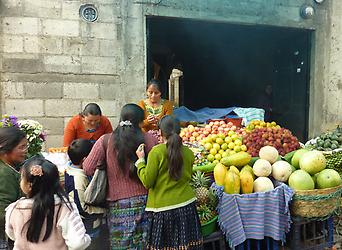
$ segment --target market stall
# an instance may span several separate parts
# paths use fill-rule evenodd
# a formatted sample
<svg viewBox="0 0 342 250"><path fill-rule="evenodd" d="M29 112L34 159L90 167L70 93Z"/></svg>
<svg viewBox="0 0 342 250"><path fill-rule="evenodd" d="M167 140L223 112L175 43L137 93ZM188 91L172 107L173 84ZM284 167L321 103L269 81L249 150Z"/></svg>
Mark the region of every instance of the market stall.
<svg viewBox="0 0 342 250"><path fill-rule="evenodd" d="M251 244L251 240L257 240L259 245L266 244L268 249L277 249L278 246L286 244L294 249L309 249L308 246L317 246L319 250L333 245L333 230L332 217L340 206L340 199L342 190L340 153L342 140L341 128L326 133L304 145L287 129L282 127L275 122L265 122L261 120L251 120L243 126L239 124L234 124L234 119L225 119L210 120L205 123L192 123L183 128L180 135L183 139L184 144L191 148L195 154L196 160L193 168L194 172L194 185L198 201L198 212L201 218L206 213L207 219L202 222L204 237L211 238L210 233L216 231L214 226L216 219L218 229L222 232L226 242L230 247L239 249ZM210 209L209 194L217 196L219 201L214 213ZM315 230L310 232L306 232L306 226ZM207 232L208 224L212 224L211 231ZM203 200L208 204L203 210ZM211 187L207 183L214 179Z"/></svg>
<svg viewBox="0 0 342 250"><path fill-rule="evenodd" d="M329 131L303 144L287 129L282 127L274 121L251 120L237 116L218 119L210 119L200 122L186 121L180 133L184 145L188 146L195 154L192 183L197 199L197 209L205 242L210 242L210 239L219 240L231 248L244 249L254 249L253 244L258 246L267 245L267 249L277 249L281 245L287 245L294 249L306 250L309 245L320 249L333 246L333 217L341 205L342 183L342 130L339 126L334 131ZM13 116L5 116L0 126L17 126L27 133L30 156L40 153L59 167L62 182L65 167L68 163L67 148L51 148L45 152L41 152L46 133L40 124L31 120L18 120ZM149 131L162 142L161 133L157 130ZM228 111L217 110L223 113Z"/></svg>

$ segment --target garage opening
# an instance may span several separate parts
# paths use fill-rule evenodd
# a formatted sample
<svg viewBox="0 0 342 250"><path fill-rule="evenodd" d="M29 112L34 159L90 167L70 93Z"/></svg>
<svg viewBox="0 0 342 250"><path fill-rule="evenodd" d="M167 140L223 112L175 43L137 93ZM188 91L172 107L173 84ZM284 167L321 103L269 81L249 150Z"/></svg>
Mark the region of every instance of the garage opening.
<svg viewBox="0 0 342 250"><path fill-rule="evenodd" d="M148 73L147 78L151 79L156 73L158 67L158 77L164 86L164 97L167 97L167 81L173 68L180 68L184 73L180 90L180 104L194 110L205 107L221 108L232 107L260 107L264 105L271 107L271 111L268 118L291 130L302 141L307 140L309 95L310 45L312 32L308 30L256 25L243 25L161 17L147 17L147 57Z"/></svg>

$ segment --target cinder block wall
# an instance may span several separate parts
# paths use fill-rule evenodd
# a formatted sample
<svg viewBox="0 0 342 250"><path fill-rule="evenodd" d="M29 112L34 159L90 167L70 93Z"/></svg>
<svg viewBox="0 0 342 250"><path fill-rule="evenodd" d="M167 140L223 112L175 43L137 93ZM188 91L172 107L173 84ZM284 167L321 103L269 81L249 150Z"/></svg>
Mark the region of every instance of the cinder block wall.
<svg viewBox="0 0 342 250"><path fill-rule="evenodd" d="M313 136L341 121L342 95L342 76L341 72L342 62L342 0L327 0L322 4L315 4L313 0L239 0L209 0L143 0L139 1L127 0L94 0L90 2L82 0L1 0L0 5L1 20L0 33L0 53L1 112L40 120L49 133L47 146L60 146L62 141L63 128L70 117L81 111L85 104L91 101L99 103L105 115L109 116L115 125L120 107L127 102L135 102L143 97L146 77L146 16L158 16L188 18L211 21L255 25L267 25L308 29L313 31L310 91L309 134ZM87 23L79 18L79 6L86 3L92 3L98 8L99 19L94 23ZM299 14L300 7L305 3L313 5L317 12L313 19L302 19Z"/></svg>
<svg viewBox="0 0 342 250"><path fill-rule="evenodd" d="M99 18L95 23L88 23L82 20L79 15L79 8L86 1L44 0L3 0L0 7L1 13L0 47L1 57L1 113L13 114L22 118L31 118L37 120L43 124L48 133L47 147L62 145L63 130L69 118L80 112L88 102L97 102L101 107L104 115L108 116L116 127L120 107L127 102L136 102L143 97L144 89L144 63L132 70L127 66L128 60L133 61L135 56L123 60L123 43L127 42L123 37L120 2L113 0L104 0L92 1L98 10ZM133 47L135 41L131 40L125 49L128 54L133 54L133 49L138 56L143 55L144 46Z"/></svg>

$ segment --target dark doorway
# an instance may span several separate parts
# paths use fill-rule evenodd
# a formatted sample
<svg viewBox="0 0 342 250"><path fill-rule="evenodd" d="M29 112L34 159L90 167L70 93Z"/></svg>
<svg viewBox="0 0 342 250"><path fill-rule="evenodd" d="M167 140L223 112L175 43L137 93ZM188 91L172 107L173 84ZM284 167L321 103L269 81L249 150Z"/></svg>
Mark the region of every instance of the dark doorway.
<svg viewBox="0 0 342 250"><path fill-rule="evenodd" d="M167 90L167 80L173 68L180 68L184 73L181 89L182 93L180 104L194 110L204 107L259 107L265 104L272 107L271 119L276 121L282 126L288 128L301 140L305 140L307 136L308 120L309 72L311 31L302 29L295 29L256 25L242 25L171 18L155 17L147 17L147 42L148 80L153 76L153 63L157 63L161 67L159 78ZM264 94L268 85L272 86L272 95ZM163 94L167 97L167 93Z"/></svg>

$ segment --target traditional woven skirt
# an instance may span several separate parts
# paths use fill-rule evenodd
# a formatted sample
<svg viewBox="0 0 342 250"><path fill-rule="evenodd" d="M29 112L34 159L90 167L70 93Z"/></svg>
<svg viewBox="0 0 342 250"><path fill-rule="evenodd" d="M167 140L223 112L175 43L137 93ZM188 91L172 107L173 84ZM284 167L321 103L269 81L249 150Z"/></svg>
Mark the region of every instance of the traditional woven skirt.
<svg viewBox="0 0 342 250"><path fill-rule="evenodd" d="M113 202L109 202L109 208L108 223L110 238L111 249L146 249L146 245L148 229L149 227L147 215L145 211L147 196L143 195L120 200Z"/></svg>
<svg viewBox="0 0 342 250"><path fill-rule="evenodd" d="M196 209L195 202L183 207L161 212L149 212L150 228L148 244L148 249L155 250L191 249L203 249L203 239L201 233L201 228L198 215Z"/></svg>

